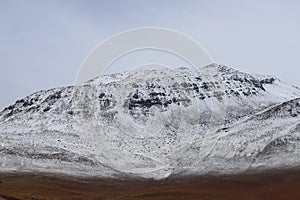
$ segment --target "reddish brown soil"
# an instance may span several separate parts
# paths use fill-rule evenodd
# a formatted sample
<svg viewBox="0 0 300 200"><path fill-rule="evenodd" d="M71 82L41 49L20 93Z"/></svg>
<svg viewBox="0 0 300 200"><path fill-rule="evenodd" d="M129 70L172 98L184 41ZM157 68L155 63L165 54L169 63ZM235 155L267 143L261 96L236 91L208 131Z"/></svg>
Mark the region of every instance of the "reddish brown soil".
<svg viewBox="0 0 300 200"><path fill-rule="evenodd" d="M162 181L121 180L101 179L77 179L69 177L56 177L52 175L22 174L0 174L0 200L5 199L29 199L33 200L52 199L64 199L68 200L85 199L93 200L108 199L120 199L128 200L139 199L143 200L158 199L170 200L177 199L182 199L186 200L190 199L209 200L223 199L228 200L251 200L260 199L267 200L269 199L300 200L300 170L295 171L270 173L256 175L238 176L216 177L195 177L171 179Z"/></svg>

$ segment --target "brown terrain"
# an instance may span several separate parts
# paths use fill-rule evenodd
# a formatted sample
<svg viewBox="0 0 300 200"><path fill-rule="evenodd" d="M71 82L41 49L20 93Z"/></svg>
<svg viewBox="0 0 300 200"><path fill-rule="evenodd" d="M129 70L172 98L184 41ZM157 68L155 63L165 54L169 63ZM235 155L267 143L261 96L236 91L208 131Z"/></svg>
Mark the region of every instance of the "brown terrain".
<svg viewBox="0 0 300 200"><path fill-rule="evenodd" d="M204 177L197 177L173 178L166 180L159 181L151 180L125 180L103 179L80 179L72 177L66 177L50 175L32 174L0 174L0 200L5 199L5 200L26 199L35 200L58 199L72 200L81 199L95 200L106 199L133 200L137 199L146 200L154 199L165 200L177 199L222 200L249 200L262 199L266 200L271 199L282 199L287 200L300 199L300 169L295 171L275 172L270 172L262 174L228 176L216 177L218 176Z"/></svg>

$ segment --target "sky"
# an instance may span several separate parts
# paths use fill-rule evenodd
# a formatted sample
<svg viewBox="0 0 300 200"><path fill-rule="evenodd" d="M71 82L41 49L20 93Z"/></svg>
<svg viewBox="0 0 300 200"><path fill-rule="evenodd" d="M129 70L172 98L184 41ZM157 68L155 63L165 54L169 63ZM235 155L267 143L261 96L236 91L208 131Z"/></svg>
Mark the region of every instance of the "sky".
<svg viewBox="0 0 300 200"><path fill-rule="evenodd" d="M39 90L65 86L73 85L80 66L91 50L106 39L120 32L135 28L146 27L159 27L171 29L181 32L194 39L204 47L216 63L226 65L247 72L275 75L288 84L300 86L300 1L284 0L269 0L158 0L88 0L0 0L0 109L12 104L17 100ZM164 53L152 52L146 52L144 57L147 61L158 62L170 59L181 65L180 60ZM112 67L117 71L123 71L122 64L127 64L136 59L141 54L137 54L129 59L117 62Z"/></svg>

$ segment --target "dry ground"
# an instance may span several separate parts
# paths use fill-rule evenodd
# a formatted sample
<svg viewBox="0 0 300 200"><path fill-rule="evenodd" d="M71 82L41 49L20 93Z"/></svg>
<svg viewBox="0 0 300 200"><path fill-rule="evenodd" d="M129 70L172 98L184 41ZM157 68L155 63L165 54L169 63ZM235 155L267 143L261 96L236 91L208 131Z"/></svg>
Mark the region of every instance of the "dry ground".
<svg viewBox="0 0 300 200"><path fill-rule="evenodd" d="M132 200L137 199L141 200L160 199L168 200L181 199L218 200L216 199L233 200L248 200L262 199L266 200L271 199L286 199L291 200L295 199L300 200L300 170L295 171L276 172L260 174L219 177L196 177L174 178L168 180L158 181L129 180L95 179L77 179L70 177L63 177L55 175L37 174L0 174L0 200L5 199L28 199L32 200L57 199L75 200L80 199L98 200L103 199L117 199Z"/></svg>

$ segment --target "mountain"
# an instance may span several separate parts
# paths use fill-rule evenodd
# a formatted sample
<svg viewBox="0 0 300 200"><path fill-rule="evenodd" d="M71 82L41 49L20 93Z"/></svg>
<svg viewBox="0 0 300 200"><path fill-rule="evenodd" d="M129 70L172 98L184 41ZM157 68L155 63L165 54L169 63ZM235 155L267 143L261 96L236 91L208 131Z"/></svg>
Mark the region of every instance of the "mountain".
<svg viewBox="0 0 300 200"><path fill-rule="evenodd" d="M213 64L199 70L186 68L170 69L138 69L122 73L100 76L79 86L73 86L40 91L19 100L3 110L0 114L0 172L39 172L56 173L81 176L114 177L139 177L159 179L171 176L188 175L225 174L299 167L300 161L300 89L286 84L272 76L248 74L222 65Z"/></svg>

